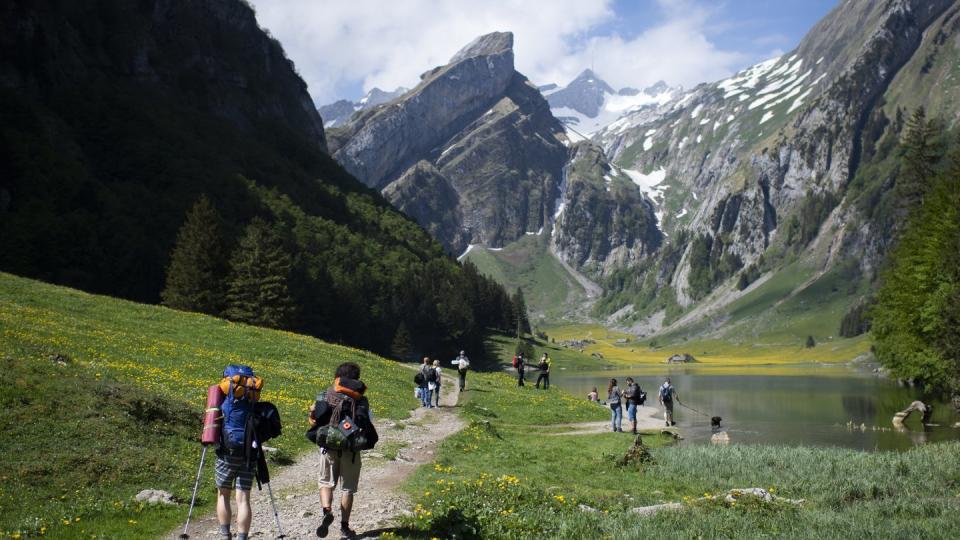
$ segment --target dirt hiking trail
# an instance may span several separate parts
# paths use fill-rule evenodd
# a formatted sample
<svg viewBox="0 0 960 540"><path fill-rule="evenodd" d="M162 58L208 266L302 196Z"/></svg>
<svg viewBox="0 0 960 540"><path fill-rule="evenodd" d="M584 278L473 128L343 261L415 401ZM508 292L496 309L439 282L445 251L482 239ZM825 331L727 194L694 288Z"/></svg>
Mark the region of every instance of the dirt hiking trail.
<svg viewBox="0 0 960 540"><path fill-rule="evenodd" d="M441 394L441 407L432 409L416 408L410 418L398 421L374 420L380 437L376 449L363 453L359 490L355 495L350 524L357 534L356 538L374 538L396 526L398 518L412 506L399 487L420 465L433 461L438 443L466 425L455 410L459 395L455 379L444 377ZM298 457L295 463L289 466L271 468L271 484L283 534L290 539L316 538L315 532L320 520L321 511L317 481L319 451L309 451ZM252 490L253 517L250 534L250 539L272 539L278 536L267 486L262 491ZM191 539L220 540L216 515L212 513L195 517L188 530ZM209 451L200 490L205 498L215 498L213 479L213 453ZM291 419L283 436L302 436L307 428L305 419ZM334 494L334 513L336 518L327 538L339 538L339 487ZM182 524L164 538L175 539L184 531ZM236 507L235 502L231 531L236 534Z"/></svg>

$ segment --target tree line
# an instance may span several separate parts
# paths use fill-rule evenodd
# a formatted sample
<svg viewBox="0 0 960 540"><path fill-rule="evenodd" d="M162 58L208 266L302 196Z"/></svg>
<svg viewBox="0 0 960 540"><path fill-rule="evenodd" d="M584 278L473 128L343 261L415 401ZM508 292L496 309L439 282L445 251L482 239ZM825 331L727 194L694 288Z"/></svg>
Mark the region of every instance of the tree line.
<svg viewBox="0 0 960 540"><path fill-rule="evenodd" d="M459 348L481 349L484 333L491 329L507 333L530 330L523 296L519 289L511 298L500 284L481 274L471 262L460 265L447 257L423 260L400 250L383 249L321 218L300 213L284 196L263 192L274 213L255 216L234 239L228 235L218 210L206 195L200 197L187 214L177 236L166 271L166 283L161 295L163 304L176 309L200 312L259 326L300 331L333 341L341 341L401 359L415 358L423 354L454 354Z"/></svg>
<svg viewBox="0 0 960 540"><path fill-rule="evenodd" d="M903 224L898 240L890 253L874 303L864 309L872 328L877 358L897 377L913 379L929 388L960 392L960 141L954 141L949 152L941 120L927 118L923 108L918 108L907 121L901 143L900 169L895 186L898 218ZM849 320L848 325L863 324L859 321Z"/></svg>

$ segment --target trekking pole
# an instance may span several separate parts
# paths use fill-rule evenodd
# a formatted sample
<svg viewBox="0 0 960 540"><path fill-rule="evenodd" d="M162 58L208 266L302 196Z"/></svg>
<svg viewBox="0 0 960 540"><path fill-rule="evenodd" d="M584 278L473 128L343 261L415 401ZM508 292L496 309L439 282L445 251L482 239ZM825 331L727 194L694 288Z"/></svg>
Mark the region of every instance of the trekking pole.
<svg viewBox="0 0 960 540"><path fill-rule="evenodd" d="M187 519L185 524L183 533L181 534L179 538L185 540L190 538L188 531L189 524L192 516L192 512L195 502L203 466L205 461L205 457L208 447L207 445L203 445L200 464L195 482Z"/></svg>
<svg viewBox="0 0 960 540"><path fill-rule="evenodd" d="M287 537L282 533L279 517L272 492L271 484L269 482L266 484L268 487L268 491L275 518L278 535L276 539L282 539Z"/></svg>

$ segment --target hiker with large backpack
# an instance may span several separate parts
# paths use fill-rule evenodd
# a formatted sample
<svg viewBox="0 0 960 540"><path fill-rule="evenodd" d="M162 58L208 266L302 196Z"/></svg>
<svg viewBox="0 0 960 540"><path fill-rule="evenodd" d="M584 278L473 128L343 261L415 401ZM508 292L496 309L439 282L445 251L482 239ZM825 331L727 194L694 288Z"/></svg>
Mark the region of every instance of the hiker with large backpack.
<svg viewBox="0 0 960 540"><path fill-rule="evenodd" d="M658 400L660 404L664 409L664 418L667 427L677 425L673 418L673 401L678 398L678 394L672 385L669 377L668 376L660 387L658 393Z"/></svg>
<svg viewBox="0 0 960 540"><path fill-rule="evenodd" d="M631 434L637 434L637 410L645 398L645 395L631 376L626 378L627 385L623 393L627 410L627 419L630 424Z"/></svg>
<svg viewBox="0 0 960 540"><path fill-rule="evenodd" d="M524 375L525 371L525 363L522 351L518 351L513 358L513 367L516 368L518 375L518 387L523 387L525 379Z"/></svg>
<svg viewBox="0 0 960 540"><path fill-rule="evenodd" d="M458 376L459 390L460 392L464 391L467 372L469 370L470 364L469 358L466 356L465 351L461 350L458 357L454 359L451 363L457 367L458 371Z"/></svg>
<svg viewBox="0 0 960 540"><path fill-rule="evenodd" d="M248 538L252 517L250 494L254 480L268 484L269 478L262 444L267 440L280 435L281 427L279 413L273 405L259 400L264 380L255 374L251 367L242 365L229 365L224 369L222 378L218 386L223 398L219 408L220 415L213 414L220 422L220 426L212 425L218 435L208 440L219 439L219 444L216 451L215 482L218 489L217 510L220 538L231 539L230 525L232 517L231 494L236 489L237 517L237 540L244 540ZM204 441L208 441L205 428ZM276 525L279 533L279 518Z"/></svg>
<svg viewBox="0 0 960 540"><path fill-rule="evenodd" d="M552 362L547 353L543 353L538 365L539 373L535 386L539 390L541 381L544 383L544 390L549 389L549 375L552 364Z"/></svg>
<svg viewBox="0 0 960 540"><path fill-rule="evenodd" d="M345 538L352 538L357 534L348 527L354 496L358 489L361 464L361 451L372 449L378 441L378 435L372 423L369 402L364 395L368 387L360 380L360 367L350 361L337 366L333 385L319 394L311 409L309 421L312 426L306 437L320 447L319 474L319 489L322 512L321 522L316 531L318 537L325 538L334 519L332 508L334 490L339 483L342 493L340 503L341 534Z"/></svg>

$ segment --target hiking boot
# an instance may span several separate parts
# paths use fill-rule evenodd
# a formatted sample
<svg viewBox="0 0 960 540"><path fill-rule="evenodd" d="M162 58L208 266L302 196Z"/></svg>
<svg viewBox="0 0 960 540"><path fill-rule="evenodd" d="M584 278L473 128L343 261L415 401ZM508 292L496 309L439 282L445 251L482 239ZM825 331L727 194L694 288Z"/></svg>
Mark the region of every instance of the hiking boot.
<svg viewBox="0 0 960 540"><path fill-rule="evenodd" d="M676 424L675 420L674 422L673 420L671 423L672 426L675 426Z"/></svg>
<svg viewBox="0 0 960 540"><path fill-rule="evenodd" d="M341 538L346 540L351 539L357 536L357 534L354 530L350 529L348 525L341 524Z"/></svg>
<svg viewBox="0 0 960 540"><path fill-rule="evenodd" d="M666 427L670 427L671 426L670 422L666 421L668 422L665 422Z"/></svg>
<svg viewBox="0 0 960 540"><path fill-rule="evenodd" d="M325 538L329 532L329 528L332 523L334 519L332 512L328 512L324 514L319 527L317 528L316 533L317 537L321 538Z"/></svg>

